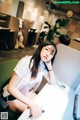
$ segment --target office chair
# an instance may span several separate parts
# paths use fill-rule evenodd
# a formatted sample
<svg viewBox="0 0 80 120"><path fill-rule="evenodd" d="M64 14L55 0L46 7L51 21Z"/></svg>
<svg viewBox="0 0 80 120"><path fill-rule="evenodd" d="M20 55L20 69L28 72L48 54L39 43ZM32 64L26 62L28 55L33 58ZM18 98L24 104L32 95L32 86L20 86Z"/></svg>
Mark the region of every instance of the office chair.
<svg viewBox="0 0 80 120"><path fill-rule="evenodd" d="M67 35L62 35L64 34L60 35L59 39L60 43L61 43L67 46L70 44L70 37Z"/></svg>
<svg viewBox="0 0 80 120"><path fill-rule="evenodd" d="M8 39L11 39L9 38L10 34L9 36L10 29L8 28L1 28L0 31L0 43L2 46L3 44L7 51L9 49L7 43Z"/></svg>
<svg viewBox="0 0 80 120"><path fill-rule="evenodd" d="M5 40L3 39L4 40L0 40L0 42L2 45L3 43L5 47L8 51L8 46Z"/></svg>
<svg viewBox="0 0 80 120"><path fill-rule="evenodd" d="M8 105L4 99L3 96L3 89L5 85L9 82L10 78L12 75L14 67L15 67L19 60L17 59L11 59L4 61L0 63L0 112L7 112L8 114L8 120L14 120L15 117L15 120L17 120L16 117L16 113L9 109Z"/></svg>

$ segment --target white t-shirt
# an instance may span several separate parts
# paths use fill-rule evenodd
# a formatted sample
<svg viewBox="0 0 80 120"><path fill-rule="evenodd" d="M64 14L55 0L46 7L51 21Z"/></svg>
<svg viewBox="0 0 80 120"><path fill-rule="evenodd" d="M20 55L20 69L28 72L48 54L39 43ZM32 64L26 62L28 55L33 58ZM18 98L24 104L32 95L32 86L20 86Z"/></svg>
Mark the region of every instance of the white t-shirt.
<svg viewBox="0 0 80 120"><path fill-rule="evenodd" d="M36 78L34 79L31 78L31 72L29 68L29 66L30 60L32 56L26 56L22 58L18 63L14 69L15 73L21 78L20 81L16 86L25 96L26 93L24 92L28 92L37 85L41 83L43 75L45 75L47 73L47 69L46 71L45 66L43 62L40 62L39 67L38 73ZM31 64L32 66L32 63Z"/></svg>

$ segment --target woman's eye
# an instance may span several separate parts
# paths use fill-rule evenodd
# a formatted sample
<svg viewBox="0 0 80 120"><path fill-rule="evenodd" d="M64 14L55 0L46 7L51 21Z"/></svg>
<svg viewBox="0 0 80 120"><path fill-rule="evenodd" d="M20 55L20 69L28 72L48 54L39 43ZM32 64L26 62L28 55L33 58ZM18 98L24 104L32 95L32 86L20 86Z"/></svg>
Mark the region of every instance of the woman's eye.
<svg viewBox="0 0 80 120"><path fill-rule="evenodd" d="M44 49L48 51L48 49L46 48Z"/></svg>
<svg viewBox="0 0 80 120"><path fill-rule="evenodd" d="M54 55L52 52L51 55Z"/></svg>

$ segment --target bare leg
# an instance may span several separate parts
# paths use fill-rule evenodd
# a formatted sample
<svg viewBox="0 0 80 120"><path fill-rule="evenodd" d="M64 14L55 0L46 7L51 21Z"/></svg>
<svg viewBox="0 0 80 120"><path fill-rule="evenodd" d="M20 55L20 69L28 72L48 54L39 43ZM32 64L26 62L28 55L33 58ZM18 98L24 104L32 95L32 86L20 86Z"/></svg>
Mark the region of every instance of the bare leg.
<svg viewBox="0 0 80 120"><path fill-rule="evenodd" d="M7 101L8 105L9 105L9 109L13 110L11 111L16 111L17 109L13 101Z"/></svg>
<svg viewBox="0 0 80 120"><path fill-rule="evenodd" d="M17 100L9 101L7 102L9 106L10 109L14 111L19 110L21 112L22 112L26 109L27 109L28 106L23 103L20 101L16 99ZM37 96L35 95L37 94L30 92L25 96L32 100L35 100L33 99Z"/></svg>

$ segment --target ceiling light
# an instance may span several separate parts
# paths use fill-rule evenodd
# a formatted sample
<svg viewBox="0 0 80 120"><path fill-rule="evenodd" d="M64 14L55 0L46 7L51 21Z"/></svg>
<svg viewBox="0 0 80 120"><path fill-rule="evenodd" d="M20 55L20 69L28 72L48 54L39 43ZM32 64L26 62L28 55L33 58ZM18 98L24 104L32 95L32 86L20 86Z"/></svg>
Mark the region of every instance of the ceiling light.
<svg viewBox="0 0 80 120"><path fill-rule="evenodd" d="M67 13L67 17L72 17L73 15L73 11L69 10Z"/></svg>

